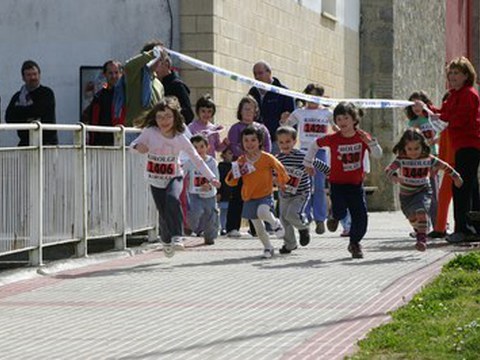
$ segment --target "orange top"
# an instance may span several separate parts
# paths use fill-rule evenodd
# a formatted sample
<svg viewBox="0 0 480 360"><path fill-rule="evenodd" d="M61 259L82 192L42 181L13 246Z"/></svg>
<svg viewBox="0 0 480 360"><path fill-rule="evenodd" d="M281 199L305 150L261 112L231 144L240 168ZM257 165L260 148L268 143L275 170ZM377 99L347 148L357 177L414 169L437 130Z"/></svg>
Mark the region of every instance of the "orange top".
<svg viewBox="0 0 480 360"><path fill-rule="evenodd" d="M251 172L250 174L242 175L243 184L241 194L244 201L263 198L273 193L273 169L277 176L277 180L279 184L287 184L289 177L283 165L272 155L262 151L259 159L251 164L255 167L255 171ZM234 178L231 170L227 175L225 181L230 186L235 186L238 184L239 178ZM248 161L244 154L237 159L240 163Z"/></svg>

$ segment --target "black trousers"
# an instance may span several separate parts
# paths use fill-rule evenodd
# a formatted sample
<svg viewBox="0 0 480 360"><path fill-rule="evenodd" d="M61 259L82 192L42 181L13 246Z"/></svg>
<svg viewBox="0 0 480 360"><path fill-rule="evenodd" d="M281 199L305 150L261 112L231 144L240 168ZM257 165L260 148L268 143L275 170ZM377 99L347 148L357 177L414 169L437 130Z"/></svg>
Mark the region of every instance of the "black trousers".
<svg viewBox="0 0 480 360"><path fill-rule="evenodd" d="M464 182L462 187L458 188L453 185L453 199L454 209L455 231L460 233L469 234L471 233L467 226L468 224L466 216L468 212L480 210L480 201L478 179L478 169L480 161L480 150L473 148L461 148L455 154L455 168L460 174ZM480 229L476 229L477 233L480 231Z"/></svg>

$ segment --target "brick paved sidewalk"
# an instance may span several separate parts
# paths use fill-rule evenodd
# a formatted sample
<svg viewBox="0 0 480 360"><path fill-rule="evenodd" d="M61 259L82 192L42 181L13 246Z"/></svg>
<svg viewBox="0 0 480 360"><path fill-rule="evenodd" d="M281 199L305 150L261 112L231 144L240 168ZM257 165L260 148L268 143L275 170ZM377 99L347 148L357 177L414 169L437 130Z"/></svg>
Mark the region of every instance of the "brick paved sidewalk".
<svg viewBox="0 0 480 360"><path fill-rule="evenodd" d="M168 260L158 249L134 256L125 256L67 271L56 272L49 268L42 269L42 275L0 286L0 346L2 359L292 359L339 359L354 350L355 342L371 328L388 319L387 312L405 302L437 273L443 263L451 256L454 249L439 240L424 253L415 252L413 239L408 238L409 227L400 213L371 213L368 233L364 241L365 259L352 260L346 250L348 240L336 234L315 235L310 245L286 256L278 255L270 260L260 260L261 246L259 240L250 238L234 239L220 238L215 246L205 247L200 239L190 238L187 250ZM277 249L282 245L277 239L275 245Z"/></svg>

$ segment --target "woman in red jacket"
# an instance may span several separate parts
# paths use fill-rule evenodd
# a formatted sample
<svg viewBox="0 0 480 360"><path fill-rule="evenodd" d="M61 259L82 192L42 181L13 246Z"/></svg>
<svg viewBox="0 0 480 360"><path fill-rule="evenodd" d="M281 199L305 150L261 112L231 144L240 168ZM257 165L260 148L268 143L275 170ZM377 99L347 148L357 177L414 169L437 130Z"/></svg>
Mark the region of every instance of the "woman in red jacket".
<svg viewBox="0 0 480 360"><path fill-rule="evenodd" d="M440 117L447 122L452 146L455 156L455 168L464 180L463 186L459 188L453 187L454 215L455 225L454 233L447 237L447 241L451 243L465 242L466 235L472 234L475 229L467 223L467 213L473 210L479 210L480 202L478 180L478 168L480 161L480 97L474 86L476 79L475 69L468 59L464 57L459 57L452 60L447 66L447 78L450 88L448 97L442 105ZM480 229L476 229L476 234L480 233Z"/></svg>

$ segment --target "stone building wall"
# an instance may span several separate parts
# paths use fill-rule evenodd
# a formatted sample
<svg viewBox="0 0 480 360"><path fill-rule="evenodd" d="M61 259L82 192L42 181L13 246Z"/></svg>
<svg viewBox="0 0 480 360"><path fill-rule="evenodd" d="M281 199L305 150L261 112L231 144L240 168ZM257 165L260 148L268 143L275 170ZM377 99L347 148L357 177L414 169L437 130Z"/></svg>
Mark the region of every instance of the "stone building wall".
<svg viewBox="0 0 480 360"><path fill-rule="evenodd" d="M403 1L399 0L363 0L361 4L362 19L360 33L360 80L362 97L380 98L406 99L414 90L424 90L430 95L435 104L439 104L445 89L444 65L445 61L445 5L444 1L430 2L418 0ZM373 210L391 210L398 209L397 187L387 182L383 174L383 169L393 158L391 150L404 129L406 122L403 109L391 110L373 110L367 109L363 123L363 127L377 136L384 150L384 156L379 160L372 160L372 171L367 181L379 188L369 201L369 208Z"/></svg>

